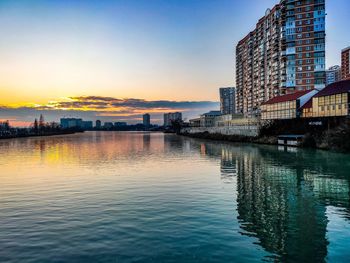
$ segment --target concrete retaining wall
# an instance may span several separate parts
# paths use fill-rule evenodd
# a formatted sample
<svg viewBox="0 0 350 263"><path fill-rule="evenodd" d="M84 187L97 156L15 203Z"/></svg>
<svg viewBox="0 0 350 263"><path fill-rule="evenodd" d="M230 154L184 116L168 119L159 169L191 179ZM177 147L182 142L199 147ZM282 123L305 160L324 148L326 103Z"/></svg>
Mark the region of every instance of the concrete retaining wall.
<svg viewBox="0 0 350 263"><path fill-rule="evenodd" d="M185 133L193 134L207 132L213 134L234 135L245 136L250 137L254 137L258 136L259 132L259 128L258 125L237 125L233 126L215 127L195 127L183 128L180 132Z"/></svg>

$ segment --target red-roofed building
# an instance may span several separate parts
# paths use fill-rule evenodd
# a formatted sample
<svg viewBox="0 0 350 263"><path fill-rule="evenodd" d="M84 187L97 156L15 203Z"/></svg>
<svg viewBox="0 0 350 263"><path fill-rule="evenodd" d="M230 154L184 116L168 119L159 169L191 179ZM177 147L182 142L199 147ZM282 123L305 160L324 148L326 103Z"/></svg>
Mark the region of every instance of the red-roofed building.
<svg viewBox="0 0 350 263"><path fill-rule="evenodd" d="M301 107L302 113L302 117L306 118L310 118L313 117L313 106L312 108L313 103L313 99L311 98L305 105Z"/></svg>
<svg viewBox="0 0 350 263"><path fill-rule="evenodd" d="M290 119L297 118L301 116L301 107L305 105L318 91L316 89L311 91L302 91L280 96L275 97L262 104L261 109L261 119L263 120L286 119Z"/></svg>
<svg viewBox="0 0 350 263"><path fill-rule="evenodd" d="M326 117L345 116L349 115L349 105L350 79L345 80L333 83L329 85L312 98L312 113L313 117Z"/></svg>

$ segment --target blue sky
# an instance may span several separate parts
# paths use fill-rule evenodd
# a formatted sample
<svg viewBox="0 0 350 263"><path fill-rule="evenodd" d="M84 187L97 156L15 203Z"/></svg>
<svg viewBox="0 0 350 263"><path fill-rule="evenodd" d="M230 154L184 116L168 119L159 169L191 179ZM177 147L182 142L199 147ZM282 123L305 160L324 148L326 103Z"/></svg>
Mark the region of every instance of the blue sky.
<svg viewBox="0 0 350 263"><path fill-rule="evenodd" d="M227 0L147 0L91 1L32 1L0 0L0 31L2 38L0 45L0 76L0 106L27 106L31 104L45 105L49 102L75 96L109 96L117 98L133 98L149 100L190 101L218 101L218 88L222 86L235 86L235 44L253 28L258 19L264 15L265 10L278 2L273 0L253 0L247 1ZM327 66L340 63L340 49L350 45L349 27L350 23L350 0L327 0L326 4L327 14Z"/></svg>

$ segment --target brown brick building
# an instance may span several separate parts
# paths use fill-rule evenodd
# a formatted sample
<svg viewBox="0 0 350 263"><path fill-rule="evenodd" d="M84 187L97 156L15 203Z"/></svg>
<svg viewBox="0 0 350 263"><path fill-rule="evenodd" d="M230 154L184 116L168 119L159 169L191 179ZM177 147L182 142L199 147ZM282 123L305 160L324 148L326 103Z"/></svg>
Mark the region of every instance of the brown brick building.
<svg viewBox="0 0 350 263"><path fill-rule="evenodd" d="M344 49L343 48L341 57L342 67L342 78L343 80L348 79L350 79L350 47L348 47Z"/></svg>
<svg viewBox="0 0 350 263"><path fill-rule="evenodd" d="M280 3L265 12L265 16L260 19L256 25L255 29L241 40L236 47L236 112L250 116L255 115L260 115L260 104L276 96L301 91L324 88L325 84L325 0L304 0L300 1L290 0L281 0Z"/></svg>

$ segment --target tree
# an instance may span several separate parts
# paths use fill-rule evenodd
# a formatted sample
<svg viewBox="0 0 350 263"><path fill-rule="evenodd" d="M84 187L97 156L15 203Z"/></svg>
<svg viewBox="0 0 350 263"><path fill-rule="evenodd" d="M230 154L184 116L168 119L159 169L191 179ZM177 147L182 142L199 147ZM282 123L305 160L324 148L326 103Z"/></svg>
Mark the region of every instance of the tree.
<svg viewBox="0 0 350 263"><path fill-rule="evenodd" d="M4 122L4 126L5 130L9 130L10 128L9 120L7 120Z"/></svg>
<svg viewBox="0 0 350 263"><path fill-rule="evenodd" d="M40 115L39 124L39 129L42 130L43 130L44 126L45 128L44 118L42 114Z"/></svg>
<svg viewBox="0 0 350 263"><path fill-rule="evenodd" d="M35 118L33 126L35 133L39 132L38 131L38 122L36 118Z"/></svg>
<svg viewBox="0 0 350 263"><path fill-rule="evenodd" d="M178 120L172 120L171 123L171 127L174 132L179 133L180 133L180 132L182 125L182 121L177 119Z"/></svg>

